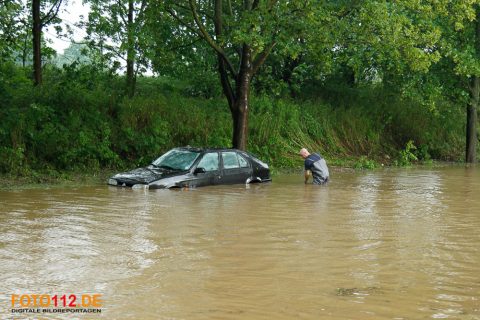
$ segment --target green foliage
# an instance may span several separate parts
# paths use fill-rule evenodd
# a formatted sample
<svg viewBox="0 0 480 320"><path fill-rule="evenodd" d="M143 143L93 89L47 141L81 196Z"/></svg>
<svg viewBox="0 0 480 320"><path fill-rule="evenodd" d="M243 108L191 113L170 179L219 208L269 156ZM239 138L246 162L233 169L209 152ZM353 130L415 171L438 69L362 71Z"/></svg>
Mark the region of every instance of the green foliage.
<svg viewBox="0 0 480 320"><path fill-rule="evenodd" d="M15 175L21 175L26 172L25 161L24 148L20 147L15 148L0 146L0 154L2 154L2 157L0 157L0 173L9 173Z"/></svg>
<svg viewBox="0 0 480 320"><path fill-rule="evenodd" d="M55 171L131 167L146 164L171 147L182 145L207 146L231 146L232 120L227 103L221 98L222 90L234 96L239 95L237 82L244 71L250 72L251 90L248 149L275 167L293 167L302 165L297 153L301 146L322 153L329 162L368 169L388 162L403 166L434 159L459 161L463 156L465 121L461 114L475 92L469 82L480 75L479 0L457 1L442 0L428 1L409 0L401 1L223 1L223 8L215 7L218 1L193 1L87 0L91 8L88 19L78 26L85 28L89 49L73 44L60 59L61 70L46 63L43 87L34 88L26 68L31 62L31 31L29 2L14 0L0 1L0 171L20 175L31 174L37 170ZM120 60L127 60L130 67L128 86L133 90L137 73L141 75L149 67L162 76L158 78L139 77L135 96L125 97L125 78L118 75L121 65ZM42 13L54 13L59 1L42 1ZM42 44L42 57L52 56L53 51ZM58 26L59 17L43 22ZM221 87L218 74L223 69L224 82Z"/></svg>
<svg viewBox="0 0 480 320"><path fill-rule="evenodd" d="M18 175L31 175L40 170L50 172L70 170L95 171L102 168L114 168L118 170L147 164L172 147L184 145L230 147L232 130L231 116L223 97L198 97L186 89L193 84L169 78L139 78L137 95L130 100L123 95L123 79L110 73L97 70L95 66L74 64L61 69L46 69L44 86L33 89L26 71L11 64L2 64L0 68L0 119L0 151L2 155L0 162L0 172ZM463 154L463 127L461 110L455 109L446 101L436 101L434 109L380 87L348 88L332 83L330 87L318 86L319 95L311 95L309 100L295 100L258 95L252 97L248 149L275 168L302 166L298 151L302 146L322 154L330 164L350 165L357 168L372 169L379 163L388 163L388 158L395 159L397 165L407 165L417 160L427 161L431 158L457 161Z"/></svg>
<svg viewBox="0 0 480 320"><path fill-rule="evenodd" d="M373 160L366 158L368 157L362 156L355 162L355 163L353 167L356 169L373 169L377 167L378 166L376 162Z"/></svg>
<svg viewBox="0 0 480 320"><path fill-rule="evenodd" d="M117 145L115 149L124 159L134 159L136 165L148 163L158 156L165 148L169 140L170 133L168 124L162 116L162 110L165 103L160 95L152 98L145 98L137 97L133 99L125 99L120 102L117 122L121 125L116 132L115 140L123 142Z"/></svg>
<svg viewBox="0 0 480 320"><path fill-rule="evenodd" d="M395 161L394 164L397 166L408 166L412 164L412 162L414 162L418 161L418 158L415 153L416 153L417 148L412 140L409 140L405 146L405 149L401 150L398 155L398 157Z"/></svg>
<svg viewBox="0 0 480 320"><path fill-rule="evenodd" d="M16 30L17 24L16 17L21 10L21 3L18 1L0 1L0 61L9 56L12 52L13 44L17 35L18 30Z"/></svg>
<svg viewBox="0 0 480 320"><path fill-rule="evenodd" d="M36 89L31 88L31 82L19 74L8 82L3 82L4 86L2 100L9 102L1 110L3 120L0 129L0 145L10 150L4 152L9 155L6 164L2 163L1 171L12 171L11 164L15 162L23 171L27 172L29 168L41 168L47 166L53 166L59 169L89 168L94 169L114 163L117 156L110 150L110 129L106 119L98 108L102 102L101 95L97 96L95 91L89 92L88 84L78 83L68 78L75 77L84 72L67 70L62 73L57 70L51 70L55 72L47 72L46 85ZM2 76L9 72L1 72Z"/></svg>

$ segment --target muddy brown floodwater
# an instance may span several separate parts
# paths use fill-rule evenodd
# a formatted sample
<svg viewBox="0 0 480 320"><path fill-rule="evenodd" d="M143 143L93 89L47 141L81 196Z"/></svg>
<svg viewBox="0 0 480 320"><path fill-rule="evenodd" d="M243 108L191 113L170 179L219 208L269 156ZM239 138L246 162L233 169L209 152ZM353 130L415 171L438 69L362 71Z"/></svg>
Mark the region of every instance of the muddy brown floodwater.
<svg viewBox="0 0 480 320"><path fill-rule="evenodd" d="M32 315L15 316L11 312L11 294L102 294L103 303L101 315L44 315L42 319L362 319L480 319L480 168L445 167L441 168L390 169L362 172L333 172L331 183L326 187L304 186L302 175L278 175L271 184L206 187L187 191L121 189L104 185L26 190L0 191L0 319L38 319Z"/></svg>

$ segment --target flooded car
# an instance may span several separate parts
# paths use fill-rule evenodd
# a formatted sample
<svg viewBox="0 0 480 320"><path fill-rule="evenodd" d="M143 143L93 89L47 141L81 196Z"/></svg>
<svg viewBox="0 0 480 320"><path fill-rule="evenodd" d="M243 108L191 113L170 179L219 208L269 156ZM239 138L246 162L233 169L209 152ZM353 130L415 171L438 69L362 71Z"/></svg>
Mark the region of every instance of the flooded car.
<svg viewBox="0 0 480 320"><path fill-rule="evenodd" d="M268 165L249 153L234 149L204 149L188 147L171 149L146 167L139 168L112 176L108 181L108 185L147 189L198 187L211 185L265 182L271 181L270 173Z"/></svg>

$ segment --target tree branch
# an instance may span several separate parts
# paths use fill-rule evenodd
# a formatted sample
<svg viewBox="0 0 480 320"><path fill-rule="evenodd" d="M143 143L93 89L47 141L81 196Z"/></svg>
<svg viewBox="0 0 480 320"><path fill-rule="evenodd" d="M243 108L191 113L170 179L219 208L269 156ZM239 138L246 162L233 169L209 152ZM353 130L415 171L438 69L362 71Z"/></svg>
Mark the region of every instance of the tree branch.
<svg viewBox="0 0 480 320"><path fill-rule="evenodd" d="M275 47L276 43L274 40L272 43L259 54L257 56L253 62L252 72L252 76L255 75L258 70L263 64L271 52L274 47Z"/></svg>
<svg viewBox="0 0 480 320"><path fill-rule="evenodd" d="M196 29L194 28L189 24L181 18L171 9L166 9L167 12L175 19L181 24L191 31L196 34L203 39L203 35Z"/></svg>
<svg viewBox="0 0 480 320"><path fill-rule="evenodd" d="M128 23L125 19L126 14L127 16L127 11L123 5L120 0L117 0L117 4L119 8L120 12L120 17L126 27L128 24Z"/></svg>
<svg viewBox="0 0 480 320"><path fill-rule="evenodd" d="M185 6L177 3L173 4L179 8L189 11L191 10L190 7L186 6ZM213 17L206 12L204 11L197 11L200 13L204 15L208 18L212 20L214 19Z"/></svg>
<svg viewBox="0 0 480 320"><path fill-rule="evenodd" d="M137 17L139 17L143 16L144 13L146 8L147 2L146 0L142 0L139 11ZM137 18L136 20L138 20Z"/></svg>
<svg viewBox="0 0 480 320"><path fill-rule="evenodd" d="M230 108L232 112L234 111L235 107L235 99L236 101L235 93L231 85L225 66L225 62L222 57L218 54L217 54L219 66L220 78L223 91L227 99Z"/></svg>
<svg viewBox="0 0 480 320"><path fill-rule="evenodd" d="M109 50L116 56L120 59L124 61L128 60L124 56L123 58L123 53L113 46L106 44L95 43L94 41L75 41L74 39L70 39L73 44L84 45L88 46L89 47L94 47L98 49L104 49Z"/></svg>
<svg viewBox="0 0 480 320"><path fill-rule="evenodd" d="M61 6L62 0L57 0L52 6L47 14L42 18L41 18L40 22L42 26L48 25L58 14L59 10Z"/></svg>
<svg viewBox="0 0 480 320"><path fill-rule="evenodd" d="M189 0L191 11L193 15L194 19L195 22L201 34L205 40L223 59L227 65L227 66L229 70L233 75L237 74L231 62L224 51L212 38L208 33L205 28L201 22L196 9L195 0Z"/></svg>
<svg viewBox="0 0 480 320"><path fill-rule="evenodd" d="M220 78L223 91L228 101L229 106L232 112L234 111L235 94L230 83L227 71L226 65L228 65L228 61L226 61L223 55L217 53L218 65L218 69L220 74ZM221 37L223 32L223 21L222 17L223 11L223 0L214 0L214 20L215 34L217 39ZM233 72L232 75L234 77L236 76Z"/></svg>
<svg viewBox="0 0 480 320"><path fill-rule="evenodd" d="M173 52L184 48L191 47L195 44L204 39L201 37L199 37L199 38L187 44L179 45L172 48L167 48L167 50Z"/></svg>
<svg viewBox="0 0 480 320"><path fill-rule="evenodd" d="M214 8L214 20L215 34L217 39L220 39L223 33L223 26L224 28L223 19L223 1L221 0L215 0L214 3L215 7ZM226 60L224 56L220 55L217 56L222 59L227 66L228 66L229 62L230 61ZM229 70L234 78L237 76L235 72L236 71L231 70L234 68L229 68ZM219 63L221 62L219 59ZM218 67L222 67L222 64L221 66Z"/></svg>

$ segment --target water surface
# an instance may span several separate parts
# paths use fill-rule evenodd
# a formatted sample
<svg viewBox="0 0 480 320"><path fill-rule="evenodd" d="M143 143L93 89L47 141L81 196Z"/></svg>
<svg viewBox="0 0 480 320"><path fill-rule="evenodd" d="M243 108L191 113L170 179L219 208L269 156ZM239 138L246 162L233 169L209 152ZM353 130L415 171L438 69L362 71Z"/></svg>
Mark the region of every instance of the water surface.
<svg viewBox="0 0 480 320"><path fill-rule="evenodd" d="M100 315L77 315L79 319L431 319L480 319L480 169L447 166L443 168L390 169L363 172L333 171L331 183L325 187L304 185L302 175L275 176L272 184L206 187L186 191L121 189L104 185L26 190L0 191L0 319L12 319L9 300L11 294L36 293L99 293L103 295L104 306ZM72 319L71 315L47 315L45 319ZM22 315L18 319L33 319L38 317Z"/></svg>

